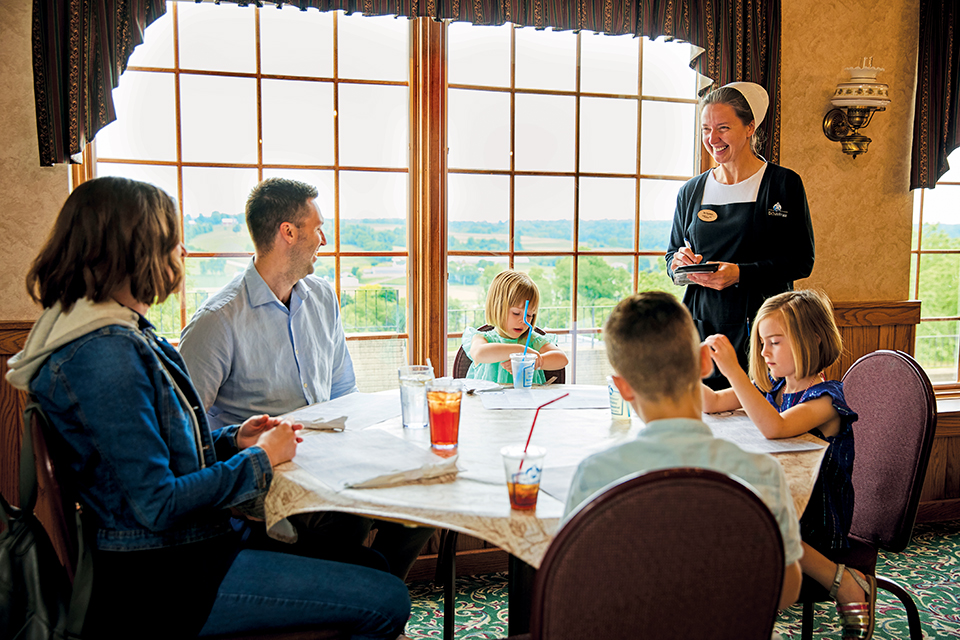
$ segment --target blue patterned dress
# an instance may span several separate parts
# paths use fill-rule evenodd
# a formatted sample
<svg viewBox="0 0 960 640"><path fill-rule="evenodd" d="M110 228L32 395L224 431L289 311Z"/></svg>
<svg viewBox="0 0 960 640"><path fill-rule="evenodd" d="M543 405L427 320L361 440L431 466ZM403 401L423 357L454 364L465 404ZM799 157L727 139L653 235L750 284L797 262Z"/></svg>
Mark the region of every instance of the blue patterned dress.
<svg viewBox="0 0 960 640"><path fill-rule="evenodd" d="M802 540L821 552L848 547L847 535L851 525L854 507L854 490L852 482L854 459L854 434L852 425L859 417L846 403L841 382L832 380L819 383L797 393L783 393L782 402L778 406L776 398L779 392L784 386L785 380L781 378L765 396L780 413L801 403L826 395L831 397L833 405L841 417L841 429L836 436L826 437L816 427L808 432L829 443L809 502L800 520Z"/></svg>

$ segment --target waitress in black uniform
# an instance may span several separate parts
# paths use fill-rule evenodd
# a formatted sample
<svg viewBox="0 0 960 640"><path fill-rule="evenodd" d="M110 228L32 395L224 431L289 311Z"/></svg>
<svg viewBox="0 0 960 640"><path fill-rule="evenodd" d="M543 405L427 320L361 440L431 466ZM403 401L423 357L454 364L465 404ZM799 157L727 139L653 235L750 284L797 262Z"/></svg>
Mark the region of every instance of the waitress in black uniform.
<svg viewBox="0 0 960 640"><path fill-rule="evenodd" d="M666 260L670 277L678 266L715 261L719 266L715 273L690 273L684 298L702 338L719 333L727 336L737 350L741 365L746 371L751 322L765 298L793 289L793 281L810 276L814 263L814 239L811 220L802 180L794 171L767 162L758 154L757 128L762 123L769 101L766 91L758 84L737 81L709 92L702 100L702 144L719 165L690 180L680 189ZM718 373L704 381L713 388L729 387L726 379Z"/></svg>

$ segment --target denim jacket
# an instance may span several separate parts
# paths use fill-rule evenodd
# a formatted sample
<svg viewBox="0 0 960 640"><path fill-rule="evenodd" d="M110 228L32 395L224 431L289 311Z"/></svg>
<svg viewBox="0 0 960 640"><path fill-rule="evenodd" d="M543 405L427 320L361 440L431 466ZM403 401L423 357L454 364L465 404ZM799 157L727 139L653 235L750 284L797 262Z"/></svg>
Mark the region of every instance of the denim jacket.
<svg viewBox="0 0 960 640"><path fill-rule="evenodd" d="M102 550L119 551L154 549L203 540L229 532L229 507L265 494L274 474L264 449L254 446L238 452L236 439L237 425L210 432L202 406L178 353L168 342L154 335L151 323L137 314L136 327L119 324L102 326L49 353L31 380L30 387L66 444L63 455L78 486L80 498L98 520L97 547Z"/></svg>

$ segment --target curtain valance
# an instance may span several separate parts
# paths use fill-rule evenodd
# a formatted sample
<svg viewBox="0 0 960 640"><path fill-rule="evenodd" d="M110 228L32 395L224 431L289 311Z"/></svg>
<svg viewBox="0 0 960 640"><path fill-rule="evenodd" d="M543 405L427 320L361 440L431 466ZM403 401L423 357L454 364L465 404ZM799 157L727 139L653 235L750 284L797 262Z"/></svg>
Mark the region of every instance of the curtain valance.
<svg viewBox="0 0 960 640"><path fill-rule="evenodd" d="M508 22L523 26L655 37L664 36L688 42L705 50L690 65L720 85L735 81L753 81L767 88L771 103L763 129L768 130L763 152L774 163L779 159L780 81L780 0L305 0L296 0L275 4L290 4L305 10L360 12L366 15L391 15L465 21L482 25L498 25ZM142 41L144 29L166 11L165 0L34 0L33 52L40 159L42 166L68 161L105 126L115 119L111 90L116 87L133 48ZM239 3L263 6L261 2Z"/></svg>
<svg viewBox="0 0 960 640"><path fill-rule="evenodd" d="M960 35L956 32L960 24L960 4L955 0L925 0L920 2L919 29L919 44L911 168L910 188L933 188L938 180L948 169L947 156L960 145Z"/></svg>

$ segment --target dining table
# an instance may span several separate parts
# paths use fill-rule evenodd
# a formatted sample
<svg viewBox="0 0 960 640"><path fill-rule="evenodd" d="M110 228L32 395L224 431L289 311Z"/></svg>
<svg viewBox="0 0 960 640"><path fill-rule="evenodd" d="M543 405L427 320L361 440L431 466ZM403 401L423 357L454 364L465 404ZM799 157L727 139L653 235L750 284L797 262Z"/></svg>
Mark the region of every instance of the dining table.
<svg viewBox="0 0 960 640"><path fill-rule="evenodd" d="M460 532L482 539L511 554L510 633L523 632L529 616L528 599L514 607L515 590L530 591L532 579L562 521L568 488L577 465L589 455L634 438L644 425L637 417L622 419L611 414L605 385L554 385L528 391L475 389L473 394L463 393L460 410L459 441L454 457L429 456L437 465L403 461L409 454L420 455L431 450L429 428L403 428L398 390L355 395L340 410L345 416L325 421L338 431L306 429L294 460L278 466L264 504L268 531L281 540L290 529L285 519L294 514L318 511L337 511ZM783 466L798 515L802 514L811 494L825 450L823 443L808 433L785 441L766 441L742 412L703 416L716 435L738 442L744 449L769 451ZM540 492L534 511L511 509L500 451L505 445L536 445L546 449ZM383 466L415 466L404 473L385 474L381 484L364 476L345 481L345 471L338 471L330 461L342 459L349 446L349 456L367 457L363 448L368 440L372 443L369 456ZM376 402L387 410L353 426L348 417ZM541 409L533 426L536 406L564 394L569 395ZM431 469L417 478L419 467Z"/></svg>

